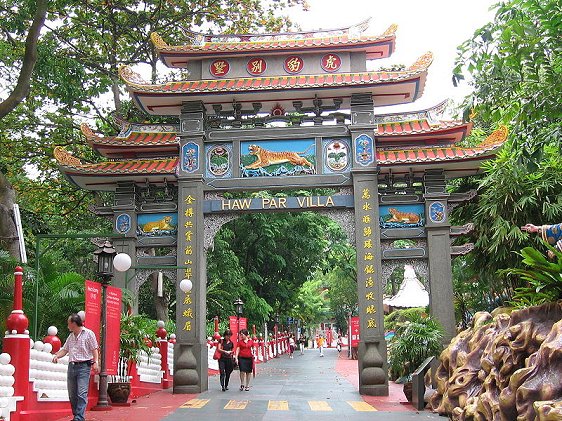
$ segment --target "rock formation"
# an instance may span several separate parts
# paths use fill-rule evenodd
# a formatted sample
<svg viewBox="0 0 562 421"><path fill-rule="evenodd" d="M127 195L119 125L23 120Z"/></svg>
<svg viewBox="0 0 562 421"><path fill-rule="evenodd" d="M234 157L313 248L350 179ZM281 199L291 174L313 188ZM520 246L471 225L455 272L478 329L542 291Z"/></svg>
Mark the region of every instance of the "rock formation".
<svg viewBox="0 0 562 421"><path fill-rule="evenodd" d="M440 356L440 364L436 374L437 390L430 400L431 407L438 413L451 416L454 421L503 421L512 420L523 421L562 420L562 301L506 313L498 311L495 316L485 312L477 313L470 328L458 334Z"/></svg>

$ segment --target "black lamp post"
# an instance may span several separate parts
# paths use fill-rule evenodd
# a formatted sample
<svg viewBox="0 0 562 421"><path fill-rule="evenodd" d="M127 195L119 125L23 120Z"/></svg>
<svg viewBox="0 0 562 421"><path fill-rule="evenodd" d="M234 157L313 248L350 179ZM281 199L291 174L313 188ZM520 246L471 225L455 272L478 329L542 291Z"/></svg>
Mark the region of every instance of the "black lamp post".
<svg viewBox="0 0 562 421"><path fill-rule="evenodd" d="M275 318L275 340L276 348L275 356L276 358L279 354L278 334L279 315L280 314L276 313Z"/></svg>
<svg viewBox="0 0 562 421"><path fill-rule="evenodd" d="M243 309L244 303L239 297L234 303L235 308L237 317L237 343L239 339L239 334L240 330L239 321L240 318L243 313Z"/></svg>
<svg viewBox="0 0 562 421"><path fill-rule="evenodd" d="M99 395L97 405L91 410L103 411L112 409L108 402L107 387L107 378L105 353L106 337L106 324L107 320L106 307L106 298L107 294L106 290L113 276L113 260L117 252L113 247L111 241L105 241L103 245L97 249L93 254L97 256L98 262L98 274L102 288L102 298L101 317L102 321L101 330L101 340L99 357L100 361L99 386Z"/></svg>

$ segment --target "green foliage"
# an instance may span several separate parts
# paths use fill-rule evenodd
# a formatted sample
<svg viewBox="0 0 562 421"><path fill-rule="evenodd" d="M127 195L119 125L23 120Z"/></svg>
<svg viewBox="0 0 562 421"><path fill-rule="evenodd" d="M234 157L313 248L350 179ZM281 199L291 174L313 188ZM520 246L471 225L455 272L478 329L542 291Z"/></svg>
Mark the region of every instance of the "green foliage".
<svg viewBox="0 0 562 421"><path fill-rule="evenodd" d="M386 332L391 330L396 331L399 326L403 325L406 321L413 320L420 318L426 317L428 313L428 308L418 307L414 308L400 309L393 311L387 315L384 316L384 325Z"/></svg>
<svg viewBox="0 0 562 421"><path fill-rule="evenodd" d="M294 302L294 307L291 312L292 316L302 320L305 326L315 325L325 320L329 311L326 293L327 291L324 287L324 280L322 274L317 272L313 278L307 281L300 287L299 292Z"/></svg>
<svg viewBox="0 0 562 421"><path fill-rule="evenodd" d="M560 103L562 72L561 44L562 8L558 0L511 0L495 4L496 13L494 21L476 30L473 36L459 47L455 76L466 70L474 81L475 92L465 103L467 110L475 110L482 121L508 124L511 129L511 138L518 148L524 147L521 157L535 162L540 161L542 145L553 143L559 146L562 132L562 110Z"/></svg>
<svg viewBox="0 0 562 421"><path fill-rule="evenodd" d="M427 358L431 356L438 356L442 348L443 330L439 323L427 316L426 317L413 313L405 315L406 320L404 322L397 324L395 335L389 342L389 365L391 377L395 378L404 376L409 377L423 362Z"/></svg>
<svg viewBox="0 0 562 421"><path fill-rule="evenodd" d="M455 259L454 273L456 285L464 290L463 297L456 295L466 305L469 301L475 303L483 296L487 298L482 301L488 305L500 305L510 300L516 288L521 286L517 278L510 277L505 280L497 278L496 271L509 267L518 267L522 264L514 250L519 250L526 246L538 245L538 237L521 231L520 227L531 222L538 224L551 223L562 220L562 162L558 148L554 146L545 146L543 158L533 172L517 163L518 151L508 144L500 151L495 160L484 164L485 176L475 185L478 189L478 199L456 209L453 214L452 223L461 224L471 221L476 228L467 236L460 237L462 242L468 240L475 243L475 248L469 256ZM478 289L463 285L464 281L480 284ZM467 182L463 187L475 187ZM483 308L472 308L477 311Z"/></svg>
<svg viewBox="0 0 562 421"><path fill-rule="evenodd" d="M562 253L557 249L544 242L551 252L554 261L549 261L544 254L532 247L527 247L522 249L520 255L523 257L522 262L526 267L525 269L517 268L506 269L499 272L500 275L516 276L526 283L525 285L517 288L511 304L516 307L527 307L555 301L562 298Z"/></svg>
<svg viewBox="0 0 562 421"><path fill-rule="evenodd" d="M139 358L139 351L145 351L149 356L151 352L150 348L147 344L147 339L153 343L157 342L155 334L156 328L156 322L142 315L130 315L126 313L122 313L120 327L120 357L126 359L130 362L138 362Z"/></svg>

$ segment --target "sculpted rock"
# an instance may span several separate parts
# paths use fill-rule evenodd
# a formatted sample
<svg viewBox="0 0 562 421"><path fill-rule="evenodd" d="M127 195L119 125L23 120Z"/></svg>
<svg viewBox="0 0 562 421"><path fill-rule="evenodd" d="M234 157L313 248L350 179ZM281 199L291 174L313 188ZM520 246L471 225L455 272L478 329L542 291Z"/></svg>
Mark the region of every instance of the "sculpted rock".
<svg viewBox="0 0 562 421"><path fill-rule="evenodd" d="M497 312L494 318L488 313L478 313L474 318L472 326L455 337L440 356L441 363L436 373L437 391L430 400L431 408L443 415L450 415L455 421L473 420L500 421L515 420L522 421L555 419L562 410L562 380L562 301L510 312ZM536 401L548 401L538 406Z"/></svg>

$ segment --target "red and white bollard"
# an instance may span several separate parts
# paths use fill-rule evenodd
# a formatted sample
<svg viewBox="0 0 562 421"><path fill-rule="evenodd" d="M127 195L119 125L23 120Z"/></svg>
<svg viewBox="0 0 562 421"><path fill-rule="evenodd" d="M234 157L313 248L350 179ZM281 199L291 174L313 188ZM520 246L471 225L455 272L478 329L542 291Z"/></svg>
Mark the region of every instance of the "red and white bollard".
<svg viewBox="0 0 562 421"><path fill-rule="evenodd" d="M14 300L13 309L7 320L7 329L3 343L3 351L11 356L11 363L16 369L14 376L15 380L13 387L14 389L14 396L19 396L24 397L24 402L18 402L16 414L10 419L19 420L18 414L21 413L25 405L25 400L28 396L29 386L30 350L30 340L28 328L29 322L23 311L22 302L23 278L23 269L19 266L15 268L14 277Z"/></svg>

